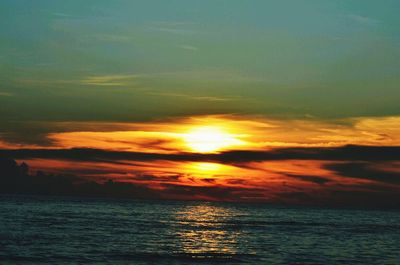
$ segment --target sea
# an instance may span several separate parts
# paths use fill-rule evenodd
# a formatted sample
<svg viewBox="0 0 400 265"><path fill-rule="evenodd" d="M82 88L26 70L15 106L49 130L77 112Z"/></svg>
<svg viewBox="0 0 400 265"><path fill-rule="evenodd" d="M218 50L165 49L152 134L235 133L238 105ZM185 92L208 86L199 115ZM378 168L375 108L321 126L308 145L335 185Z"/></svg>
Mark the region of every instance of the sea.
<svg viewBox="0 0 400 265"><path fill-rule="evenodd" d="M388 264L393 265L400 264L400 212L392 210L331 209L311 207L277 206L273 205L183 201L147 201L59 197L0 195L0 264L190 264L347 264Z"/></svg>

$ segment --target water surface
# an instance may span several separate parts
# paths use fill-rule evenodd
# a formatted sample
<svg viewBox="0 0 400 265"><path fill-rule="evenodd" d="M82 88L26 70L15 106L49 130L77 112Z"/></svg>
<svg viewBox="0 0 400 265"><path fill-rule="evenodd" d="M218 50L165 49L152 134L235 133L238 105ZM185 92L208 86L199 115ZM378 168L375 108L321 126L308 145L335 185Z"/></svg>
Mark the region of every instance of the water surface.
<svg viewBox="0 0 400 265"><path fill-rule="evenodd" d="M169 202L52 197L28 196L0 196L0 264L7 264L204 264L400 264L400 212L392 211L348 210L239 204L196 202Z"/></svg>

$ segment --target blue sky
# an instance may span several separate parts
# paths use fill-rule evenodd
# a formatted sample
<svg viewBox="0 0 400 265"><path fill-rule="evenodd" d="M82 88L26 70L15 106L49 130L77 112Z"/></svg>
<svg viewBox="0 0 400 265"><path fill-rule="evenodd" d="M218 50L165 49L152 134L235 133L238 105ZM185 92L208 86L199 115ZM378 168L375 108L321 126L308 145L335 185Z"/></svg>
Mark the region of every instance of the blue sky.
<svg viewBox="0 0 400 265"><path fill-rule="evenodd" d="M287 117L314 117L322 119L363 116L385 116L398 114L400 67L400 1L341 0L251 1L219 0L189 1L185 0L107 1L39 1L5 0L0 3L0 79L0 111L4 113L1 118L8 121L41 120L140 120L198 114L232 113Z"/></svg>
<svg viewBox="0 0 400 265"><path fill-rule="evenodd" d="M277 200L281 202L328 202L394 205L399 194L398 159L400 136L400 0L276 0L84 0L1 0L0 8L0 155L26 162L34 169L64 176L69 174L100 181L112 178L117 181L138 183L149 192L171 198L230 200ZM14 179L10 179L11 187L14 193ZM51 183L48 193L55 194Z"/></svg>

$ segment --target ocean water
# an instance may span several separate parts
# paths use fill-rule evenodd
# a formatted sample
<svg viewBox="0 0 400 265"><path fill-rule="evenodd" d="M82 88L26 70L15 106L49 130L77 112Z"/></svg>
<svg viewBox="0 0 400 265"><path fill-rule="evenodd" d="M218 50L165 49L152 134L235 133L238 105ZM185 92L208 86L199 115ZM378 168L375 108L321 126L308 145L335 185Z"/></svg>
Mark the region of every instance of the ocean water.
<svg viewBox="0 0 400 265"><path fill-rule="evenodd" d="M50 197L16 196L4 196L0 197L0 264L327 264L400 264L400 211L346 210L237 204L198 202L167 202Z"/></svg>

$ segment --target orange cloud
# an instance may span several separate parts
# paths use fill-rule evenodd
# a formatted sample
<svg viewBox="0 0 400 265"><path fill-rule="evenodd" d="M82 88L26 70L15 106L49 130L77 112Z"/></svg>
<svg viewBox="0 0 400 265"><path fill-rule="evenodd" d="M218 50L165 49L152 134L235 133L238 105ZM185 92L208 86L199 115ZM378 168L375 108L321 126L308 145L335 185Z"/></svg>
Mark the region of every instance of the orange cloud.
<svg viewBox="0 0 400 265"><path fill-rule="evenodd" d="M400 117L368 118L361 118L327 122L312 120L283 120L225 115L186 118L144 123L59 123L54 127L60 131L46 135L53 145L45 147L16 145L0 142L0 147L13 150L3 150L2 154L25 161L35 170L41 170L55 174L69 174L102 183L111 180L137 185L153 191L165 198L253 201L317 201L321 198L331 198L336 194L344 194L351 197L351 192L360 193L359 202L369 194L394 194L400 187L398 154L399 150ZM91 148L81 150L71 148Z"/></svg>
<svg viewBox="0 0 400 265"><path fill-rule="evenodd" d="M234 150L259 150L277 147L332 147L352 144L357 145L400 146L400 117L364 118L331 121L331 122L312 120L280 120L233 116L204 116L160 122L144 123L109 124L105 123L69 124L72 128L77 127L78 131L51 133L47 137L54 142L54 147L67 148L98 148L110 150L118 150L167 153L182 152L208 152Z"/></svg>

